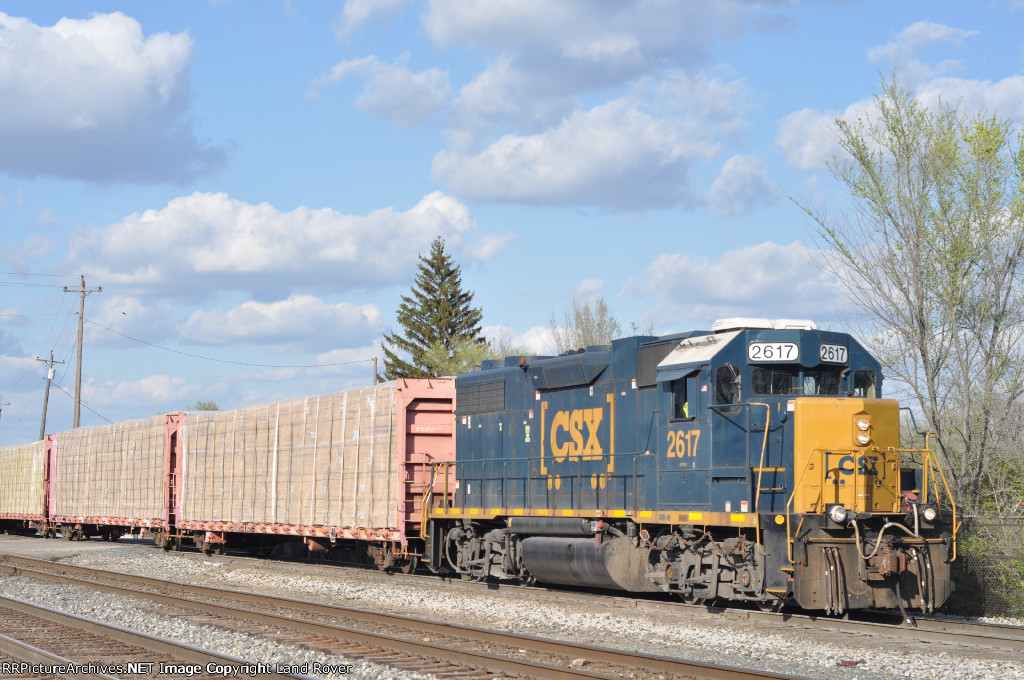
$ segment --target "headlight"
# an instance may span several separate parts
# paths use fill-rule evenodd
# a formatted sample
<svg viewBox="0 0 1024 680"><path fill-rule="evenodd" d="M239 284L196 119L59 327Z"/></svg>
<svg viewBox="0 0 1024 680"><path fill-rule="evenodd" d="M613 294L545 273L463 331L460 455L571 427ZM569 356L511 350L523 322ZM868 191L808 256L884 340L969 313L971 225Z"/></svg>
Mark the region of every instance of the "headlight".
<svg viewBox="0 0 1024 680"><path fill-rule="evenodd" d="M871 436L867 431L857 432L856 440L861 446L865 446L869 444L871 440Z"/></svg>
<svg viewBox="0 0 1024 680"><path fill-rule="evenodd" d="M866 417L861 417L856 420L856 428L862 431L867 431L870 426L870 420Z"/></svg>
<svg viewBox="0 0 1024 680"><path fill-rule="evenodd" d="M929 522L933 522L937 518L938 512L935 506L929 505L922 505L920 508L921 515L925 521Z"/></svg>
<svg viewBox="0 0 1024 680"><path fill-rule="evenodd" d="M838 524L842 524L846 521L848 512L842 504L835 504L828 507L827 514L830 520Z"/></svg>

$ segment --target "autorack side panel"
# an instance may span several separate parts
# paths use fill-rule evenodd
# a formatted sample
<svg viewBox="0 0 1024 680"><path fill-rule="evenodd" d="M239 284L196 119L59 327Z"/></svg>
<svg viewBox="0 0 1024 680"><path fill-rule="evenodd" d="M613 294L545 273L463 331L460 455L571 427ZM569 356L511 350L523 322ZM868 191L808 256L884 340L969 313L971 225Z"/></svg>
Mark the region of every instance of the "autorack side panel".
<svg viewBox="0 0 1024 680"><path fill-rule="evenodd" d="M443 442L451 438L454 392L452 379L404 379L374 386L349 389L342 392L228 411L195 413L186 416L181 429L183 473L179 527L190 531L243 532L404 541L407 527L413 524L418 532L424 494L430 489L431 464L454 460L454 451Z"/></svg>
<svg viewBox="0 0 1024 680"><path fill-rule="evenodd" d="M166 416L160 415L148 418L103 426L81 428L61 432L53 436L52 501L53 510L51 520L55 522L158 527L164 524Z"/></svg>
<svg viewBox="0 0 1024 680"><path fill-rule="evenodd" d="M45 518L46 512L45 500L46 490L46 448L44 440L28 444L0 448L0 519L40 520Z"/></svg>

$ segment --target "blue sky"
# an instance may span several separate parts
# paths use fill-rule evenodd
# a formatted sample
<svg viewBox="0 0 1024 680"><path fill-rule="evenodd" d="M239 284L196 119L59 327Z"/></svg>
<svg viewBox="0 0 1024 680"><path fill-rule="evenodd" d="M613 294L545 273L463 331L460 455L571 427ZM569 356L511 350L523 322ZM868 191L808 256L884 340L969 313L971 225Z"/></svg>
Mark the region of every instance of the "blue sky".
<svg viewBox="0 0 1024 680"><path fill-rule="evenodd" d="M200 3L4 2L0 25L0 402L0 445L30 441L38 435L47 355L61 359L49 403L48 432L71 427L77 297L62 287L103 287L87 297L82 425L142 417L212 399L223 408L337 390L369 381L382 334L393 328L397 300L411 286L418 255L443 235L483 313L486 330L542 352L551 315L560 315L573 296L604 296L617 319L668 332L705 327L724 316L799 317L834 325L842 296L814 263L824 257L791 197L840 208L844 197L824 165L836 151L829 130L836 115L852 120L869 110L882 75L897 69L904 85L928 103L941 98L1019 121L1024 117L1023 2L732 2L352 0L343 3L239 2Z"/></svg>

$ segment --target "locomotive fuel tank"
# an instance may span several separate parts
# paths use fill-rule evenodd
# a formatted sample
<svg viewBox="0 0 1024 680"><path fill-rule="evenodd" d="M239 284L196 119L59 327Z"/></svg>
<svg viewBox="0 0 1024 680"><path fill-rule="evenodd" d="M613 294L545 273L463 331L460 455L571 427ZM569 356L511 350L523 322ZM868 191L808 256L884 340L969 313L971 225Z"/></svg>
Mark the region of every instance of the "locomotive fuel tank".
<svg viewBox="0 0 1024 680"><path fill-rule="evenodd" d="M639 592L660 590L647 577L648 549L637 548L627 537L614 538L602 542L597 538L544 537L528 537L520 543L523 566L540 581L552 584L577 585Z"/></svg>

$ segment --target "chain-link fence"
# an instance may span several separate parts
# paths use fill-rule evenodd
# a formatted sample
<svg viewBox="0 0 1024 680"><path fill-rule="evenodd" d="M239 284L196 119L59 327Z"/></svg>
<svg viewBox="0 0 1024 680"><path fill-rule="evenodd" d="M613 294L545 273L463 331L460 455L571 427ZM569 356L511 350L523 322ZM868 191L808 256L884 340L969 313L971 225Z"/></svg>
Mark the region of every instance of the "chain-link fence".
<svg viewBox="0 0 1024 680"><path fill-rule="evenodd" d="M951 567L956 589L944 609L953 614L1024 617L1024 517L967 517L959 534L958 557Z"/></svg>

